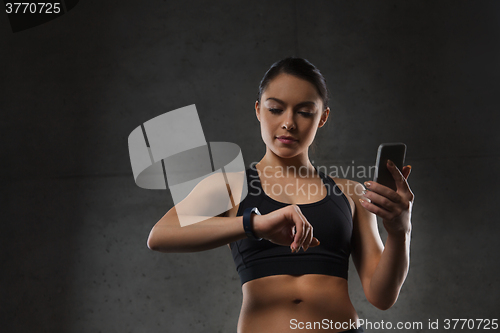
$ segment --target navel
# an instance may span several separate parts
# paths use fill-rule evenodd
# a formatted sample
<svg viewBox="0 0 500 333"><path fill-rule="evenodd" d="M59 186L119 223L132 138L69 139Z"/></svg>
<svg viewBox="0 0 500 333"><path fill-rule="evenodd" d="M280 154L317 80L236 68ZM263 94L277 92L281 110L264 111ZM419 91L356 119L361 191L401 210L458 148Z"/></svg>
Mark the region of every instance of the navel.
<svg viewBox="0 0 500 333"><path fill-rule="evenodd" d="M294 299L292 302L295 304L298 304L302 302L303 302L303 300L296 298L298 299Z"/></svg>

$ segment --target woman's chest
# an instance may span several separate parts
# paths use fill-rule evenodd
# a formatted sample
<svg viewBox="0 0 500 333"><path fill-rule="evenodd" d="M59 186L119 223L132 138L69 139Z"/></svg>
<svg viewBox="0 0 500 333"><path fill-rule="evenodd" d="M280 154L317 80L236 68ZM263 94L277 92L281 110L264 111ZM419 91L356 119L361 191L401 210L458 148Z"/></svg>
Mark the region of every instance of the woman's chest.
<svg viewBox="0 0 500 333"><path fill-rule="evenodd" d="M308 179L295 178L279 179L270 179L263 177L261 180L261 187L264 192L264 194L272 199L282 203L291 204L308 204L320 201L328 195L328 189L320 178Z"/></svg>

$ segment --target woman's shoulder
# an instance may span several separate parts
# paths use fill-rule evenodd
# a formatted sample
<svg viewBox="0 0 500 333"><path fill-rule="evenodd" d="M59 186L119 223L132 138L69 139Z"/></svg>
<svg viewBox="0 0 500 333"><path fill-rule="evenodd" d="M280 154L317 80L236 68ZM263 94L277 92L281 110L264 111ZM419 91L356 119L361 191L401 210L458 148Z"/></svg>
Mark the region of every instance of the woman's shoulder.
<svg viewBox="0 0 500 333"><path fill-rule="evenodd" d="M343 178L328 176L332 179L340 190L341 190L348 200L351 207L351 210L354 214L356 206L359 202L358 198L363 198L363 192L365 189L364 185L357 181Z"/></svg>
<svg viewBox="0 0 500 333"><path fill-rule="evenodd" d="M357 194L361 195L363 190L365 189L364 185L357 181L349 179L343 178L333 177L328 175L335 183L340 189L344 191L344 189L351 190L358 190ZM350 191L349 196L353 193Z"/></svg>

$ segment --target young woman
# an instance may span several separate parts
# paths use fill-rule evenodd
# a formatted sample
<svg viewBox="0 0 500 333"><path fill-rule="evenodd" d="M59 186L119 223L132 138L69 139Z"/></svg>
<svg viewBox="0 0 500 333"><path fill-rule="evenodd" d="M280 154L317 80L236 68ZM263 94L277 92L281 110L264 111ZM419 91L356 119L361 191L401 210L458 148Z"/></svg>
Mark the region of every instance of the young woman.
<svg viewBox="0 0 500 333"><path fill-rule="evenodd" d="M326 123L330 113L326 83L318 69L305 59L287 58L272 65L261 82L255 108L266 150L264 157L246 171L245 175L227 174L231 184L242 184L239 188L219 185L207 178L203 181L179 204L190 208L194 215L201 215L209 209L211 198L229 193L237 199L236 193L244 193L242 178L247 177L248 193L242 202L222 214L181 228L175 206L154 226L148 240L149 249L165 252L189 252L206 250L227 244L230 248L242 283L243 302L238 323L238 333L294 332L305 330L309 332L364 332L357 324L358 316L349 298L347 277L348 263L351 254L368 301L380 309L388 309L395 303L408 271L411 227L411 212L414 198L407 181L411 167L406 165L401 171L389 162L388 166L398 186L395 191L373 181L364 182L366 188L358 182L346 179L333 178L318 170L309 160L308 150L316 135L316 131ZM381 217L388 236L384 247L378 231L376 215Z"/></svg>

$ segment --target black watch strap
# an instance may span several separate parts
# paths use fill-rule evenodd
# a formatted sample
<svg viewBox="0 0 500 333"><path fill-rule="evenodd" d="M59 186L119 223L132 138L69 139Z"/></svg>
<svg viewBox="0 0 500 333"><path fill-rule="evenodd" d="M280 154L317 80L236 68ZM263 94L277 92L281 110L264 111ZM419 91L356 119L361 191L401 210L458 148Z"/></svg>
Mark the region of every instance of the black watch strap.
<svg viewBox="0 0 500 333"><path fill-rule="evenodd" d="M261 214L257 208L258 207L249 207L244 210L243 217L243 222L244 230L248 238L253 239L251 240L259 241L263 239L261 238L257 238L254 233L253 230L253 226L251 222L251 214L254 213L258 215L262 215Z"/></svg>

